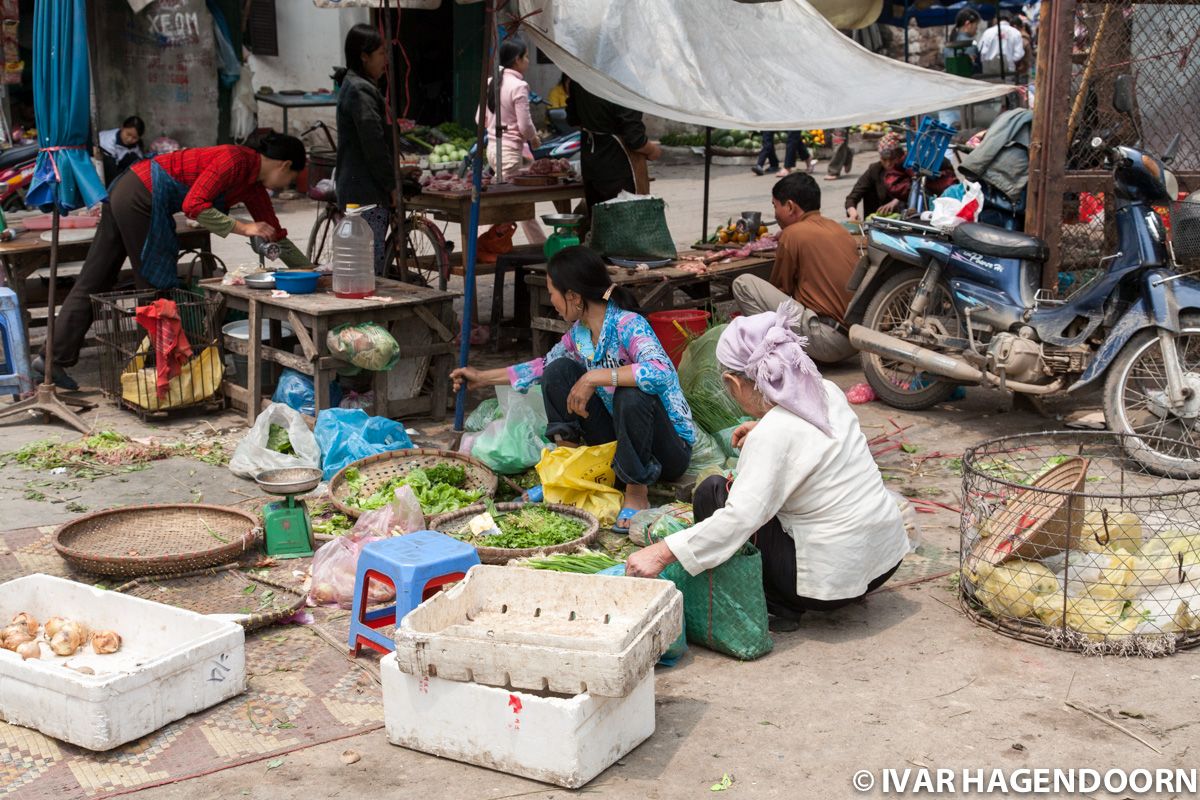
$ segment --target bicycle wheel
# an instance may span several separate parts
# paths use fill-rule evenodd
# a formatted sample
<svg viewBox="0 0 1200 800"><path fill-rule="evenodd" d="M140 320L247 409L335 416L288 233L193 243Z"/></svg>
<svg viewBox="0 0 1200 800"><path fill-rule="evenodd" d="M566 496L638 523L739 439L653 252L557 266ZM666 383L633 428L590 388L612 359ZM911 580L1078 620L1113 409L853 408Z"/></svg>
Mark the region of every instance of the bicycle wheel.
<svg viewBox="0 0 1200 800"><path fill-rule="evenodd" d="M311 230L308 241L306 254L312 264L318 266L332 262L333 252L333 233L336 226L342 217L342 212L334 206L327 204L319 212Z"/></svg>
<svg viewBox="0 0 1200 800"><path fill-rule="evenodd" d="M407 272L409 282L445 291L449 275L449 260L446 242L439 229L427 219L417 216L407 217L405 226L406 244L403 248L396 248L396 228L392 229L387 238L385 269L387 277L402 280Z"/></svg>

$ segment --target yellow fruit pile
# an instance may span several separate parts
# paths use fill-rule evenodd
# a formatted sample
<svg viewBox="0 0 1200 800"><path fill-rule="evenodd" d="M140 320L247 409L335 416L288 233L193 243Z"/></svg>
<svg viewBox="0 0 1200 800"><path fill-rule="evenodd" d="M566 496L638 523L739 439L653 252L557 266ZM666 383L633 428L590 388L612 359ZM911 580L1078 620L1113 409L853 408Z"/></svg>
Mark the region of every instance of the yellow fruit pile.
<svg viewBox="0 0 1200 800"><path fill-rule="evenodd" d="M888 131L888 127L882 123L868 123L861 126L861 131L867 133L885 133Z"/></svg>
<svg viewBox="0 0 1200 800"><path fill-rule="evenodd" d="M742 219L735 222L726 223L727 225L718 227L715 233L714 241L719 244L743 244L749 241L750 235ZM770 231L767 226L763 225L758 228L757 236L762 237Z"/></svg>

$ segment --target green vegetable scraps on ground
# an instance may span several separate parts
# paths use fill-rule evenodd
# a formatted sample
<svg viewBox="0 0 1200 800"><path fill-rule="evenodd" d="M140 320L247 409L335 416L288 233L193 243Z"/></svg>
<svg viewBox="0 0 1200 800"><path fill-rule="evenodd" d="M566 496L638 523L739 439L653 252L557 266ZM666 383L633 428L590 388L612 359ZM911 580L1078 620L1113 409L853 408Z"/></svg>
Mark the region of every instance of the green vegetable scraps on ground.
<svg viewBox="0 0 1200 800"><path fill-rule="evenodd" d="M616 566L621 563L606 554L592 551L585 551L580 553L566 554L555 554L539 558L530 559L524 562L523 566L536 569L584 574L594 574L606 569Z"/></svg>
<svg viewBox="0 0 1200 800"><path fill-rule="evenodd" d="M228 456L220 442L189 443L135 442L113 431L103 431L72 442L61 442L49 439L32 442L17 450L4 453L2 457L5 461L11 460L31 470L46 471L64 467L73 477L91 480L121 473L143 470L151 462L177 456L190 456L209 464L220 466L228 463Z"/></svg>
<svg viewBox="0 0 1200 800"><path fill-rule="evenodd" d="M346 479L353 492L346 500L347 504L364 511L382 508L394 500L394 490L402 486L409 486L416 496L425 515L432 516L458 510L476 502L485 494L479 490L472 491L461 488L466 482L465 468L440 464L430 468L415 468L402 477L390 479L369 495L363 496L365 480L356 468L347 469Z"/></svg>
<svg viewBox="0 0 1200 800"><path fill-rule="evenodd" d="M312 526L315 534L330 536L339 536L344 534L353 528L353 523L346 515L340 514L333 514L326 520L314 522Z"/></svg>
<svg viewBox="0 0 1200 800"><path fill-rule="evenodd" d="M476 539L466 527L453 534L455 537L479 546L506 549L519 549L552 546L574 541L582 536L586 526L582 521L556 513L538 505L527 505L519 511L492 515L501 533Z"/></svg>
<svg viewBox="0 0 1200 800"><path fill-rule="evenodd" d="M267 447L269 449L282 454L294 454L294 450L287 429L279 425L272 423L269 428Z"/></svg>

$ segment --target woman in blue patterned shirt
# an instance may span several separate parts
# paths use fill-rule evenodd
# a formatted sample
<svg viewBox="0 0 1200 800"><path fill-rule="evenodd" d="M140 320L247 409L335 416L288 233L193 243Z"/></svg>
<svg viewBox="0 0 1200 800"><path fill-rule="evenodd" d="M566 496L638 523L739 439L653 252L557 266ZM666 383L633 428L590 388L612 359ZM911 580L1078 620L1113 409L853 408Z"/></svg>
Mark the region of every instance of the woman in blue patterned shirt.
<svg viewBox="0 0 1200 800"><path fill-rule="evenodd" d="M548 420L546 436L562 446L595 445L617 441L616 454L612 465L617 478L625 484L625 506L617 520L618 529L626 529L633 514L649 507L648 486L660 480L676 480L688 469L695 434L691 414L673 365L645 318L636 312L636 302L629 292L612 284L603 260L593 250L580 246L562 250L549 261L547 286L555 309L571 327L545 357L506 368L483 371L468 367L451 372L457 390L465 381L470 388L508 384L521 391L540 381Z"/></svg>

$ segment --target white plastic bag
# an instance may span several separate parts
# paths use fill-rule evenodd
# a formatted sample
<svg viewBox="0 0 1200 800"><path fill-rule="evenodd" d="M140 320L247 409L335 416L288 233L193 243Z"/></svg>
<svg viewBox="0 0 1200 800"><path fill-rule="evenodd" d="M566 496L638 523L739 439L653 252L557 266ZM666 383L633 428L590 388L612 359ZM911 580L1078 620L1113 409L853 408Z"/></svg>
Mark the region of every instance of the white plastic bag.
<svg viewBox="0 0 1200 800"><path fill-rule="evenodd" d="M402 486L395 489L393 502L375 510L364 512L355 523L353 530L356 535L383 538L411 533L425 529L425 518L418 499L410 486Z"/></svg>
<svg viewBox="0 0 1200 800"><path fill-rule="evenodd" d="M964 195L961 199L952 197L939 197L934 199L929 221L932 226L945 230L949 230L964 222L974 222L982 209L984 200L980 183L965 182L966 189Z"/></svg>
<svg viewBox="0 0 1200 800"><path fill-rule="evenodd" d="M321 546L313 556L311 586L308 599L311 604L321 606L334 604L347 609L352 607L356 583L357 562L362 549L371 542L379 541L381 537L365 535L356 527L356 529ZM394 589L386 583L376 580L369 583L368 602L373 604L393 600L395 596Z"/></svg>
<svg viewBox="0 0 1200 800"><path fill-rule="evenodd" d="M496 472L503 474L517 474L539 463L542 450L548 443L545 437L547 419L540 387L534 386L525 395L508 387L497 387L496 391L501 414L499 418L489 423L472 445L471 454Z"/></svg>
<svg viewBox="0 0 1200 800"><path fill-rule="evenodd" d="M242 64L240 76L232 91L231 126L231 135L235 141L242 142L254 132L257 127L257 105L253 85L253 73L248 64Z"/></svg>
<svg viewBox="0 0 1200 800"><path fill-rule="evenodd" d="M257 418L254 424L237 446L229 464L230 471L241 477L251 478L264 470L292 468L320 468L320 450L312 432L305 423L299 412L282 403L271 403ZM287 430L294 454L284 454L267 448L272 423Z"/></svg>

